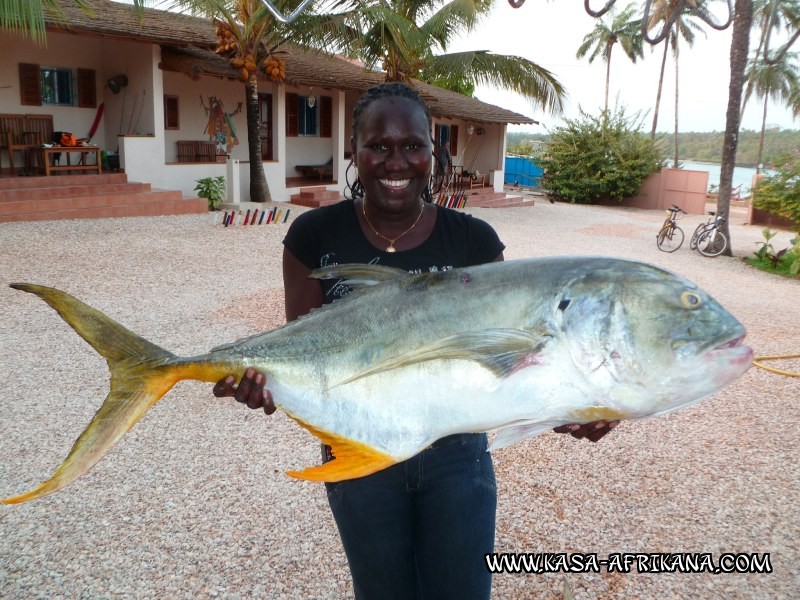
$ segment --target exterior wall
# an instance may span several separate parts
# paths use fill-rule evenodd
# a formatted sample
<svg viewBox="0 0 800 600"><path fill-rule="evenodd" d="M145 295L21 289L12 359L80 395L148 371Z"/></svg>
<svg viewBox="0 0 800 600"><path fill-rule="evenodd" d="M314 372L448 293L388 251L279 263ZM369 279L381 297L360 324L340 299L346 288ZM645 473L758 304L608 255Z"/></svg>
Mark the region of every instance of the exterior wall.
<svg viewBox="0 0 800 600"><path fill-rule="evenodd" d="M96 96L97 106L106 101L104 116L92 141L107 150L114 150L116 145L116 131L109 126L114 122L108 113L109 104L107 96L112 94L104 84L110 76L107 61L109 42L98 38L83 38L65 34L48 33L48 46L40 46L27 39L0 33L0 45L2 49L2 59L0 63L0 81L4 82L0 89L0 113L53 114L54 131L70 131L78 137L87 137L98 108L80 108L76 106L22 106L20 100L19 63L32 63L51 67L95 69L96 75ZM18 154L17 160L22 161Z"/></svg>
<svg viewBox="0 0 800 600"><path fill-rule="evenodd" d="M208 132L210 100L212 96L220 100L224 111L230 115L241 107L238 113L230 117L236 134L236 140L230 154L234 160L248 160L247 141L247 129L244 86L241 82L212 78L203 78L196 81L181 73L169 72L162 72L164 94L178 96L179 116L179 130L164 130L165 150L166 163L177 162L177 141L212 141ZM277 93L277 86L271 84L259 82L259 93L272 93L274 99ZM163 96L155 100L163 106Z"/></svg>
<svg viewBox="0 0 800 600"><path fill-rule="evenodd" d="M643 184L638 196L624 200L623 205L647 209L665 209L674 204L691 214L705 214L705 207L709 173L705 171L695 171L679 169L665 168L659 173L650 175Z"/></svg>
<svg viewBox="0 0 800 600"><path fill-rule="evenodd" d="M156 44L59 33L48 33L47 46L38 46L30 41L0 32L3 59L0 63L0 78L7 86L0 86L0 113L53 114L55 131L70 131L81 137L88 135L98 108L46 106L36 107L20 105L18 63L23 62L44 66L95 69L97 107L104 103L104 115L92 141L108 152L119 154L120 164L131 181L149 182L156 188L179 189L184 195L193 196L197 178L222 175L229 179L229 199L249 200L249 170L245 108L231 117L239 143L232 148L229 164L177 164L177 140L209 140L207 129L209 96L220 98L227 113L232 113L245 98L243 84L209 76L196 81L185 75L160 70L160 46ZM296 189L286 188L286 178L300 175L293 167L299 164L324 164L333 157L334 176L339 190L344 192L350 159L351 115L361 94L326 88L291 87L265 80L259 81L259 90L273 95L273 161L263 163L273 201L288 201ZM475 169L488 174L496 189L502 190L505 125L483 126L484 135L467 136L468 122L441 118L440 122L459 125L459 148L453 164L471 163ZM331 96L333 100L332 137L286 137L285 92ZM164 94L177 95L179 107L179 130L164 130ZM129 84L115 95L105 83L116 75L126 75Z"/></svg>

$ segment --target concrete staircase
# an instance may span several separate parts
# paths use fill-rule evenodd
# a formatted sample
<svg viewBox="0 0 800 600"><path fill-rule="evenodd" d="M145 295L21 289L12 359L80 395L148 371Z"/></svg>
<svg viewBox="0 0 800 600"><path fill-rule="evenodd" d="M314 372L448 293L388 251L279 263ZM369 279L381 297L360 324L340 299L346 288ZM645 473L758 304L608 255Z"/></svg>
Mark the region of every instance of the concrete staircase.
<svg viewBox="0 0 800 600"><path fill-rule="evenodd" d="M535 201L518 196L510 196L504 192L495 192L493 188L485 187L487 188L475 188L464 190L466 197L465 208L472 208L478 207L487 208L500 208L518 206L533 206Z"/></svg>
<svg viewBox="0 0 800 600"><path fill-rule="evenodd" d="M154 189L147 183L128 182L126 173L110 173L97 175L67 175L44 177L0 177L0 222L99 218L140 216L156 216L207 213L207 200L198 198L184 198L180 191Z"/></svg>
<svg viewBox="0 0 800 600"><path fill-rule="evenodd" d="M343 200L341 193L337 191L333 191L324 186L313 186L311 187L300 188L300 193L291 195L290 200L292 204L315 208L335 204Z"/></svg>
<svg viewBox="0 0 800 600"><path fill-rule="evenodd" d="M535 201L519 196L510 196L503 192L495 192L492 188L486 187L484 188L474 188L465 190L466 200L466 207L488 207L495 208L517 206L533 206ZM343 199L341 194L337 191L328 190L325 186L315 186L300 189L300 193L291 196L291 203L313 208L337 203Z"/></svg>

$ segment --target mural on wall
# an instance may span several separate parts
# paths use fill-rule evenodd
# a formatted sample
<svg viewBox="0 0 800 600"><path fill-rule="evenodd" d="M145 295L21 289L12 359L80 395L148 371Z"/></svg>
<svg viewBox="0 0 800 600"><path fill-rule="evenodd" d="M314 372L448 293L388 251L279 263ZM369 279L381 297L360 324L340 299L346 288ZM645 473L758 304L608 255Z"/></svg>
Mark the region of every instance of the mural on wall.
<svg viewBox="0 0 800 600"><path fill-rule="evenodd" d="M207 115L207 123L204 133L209 134L209 140L215 142L217 146L217 152L220 154L230 154L234 146L239 144L232 118L242 110L242 104L240 101L235 111L231 113L226 113L221 99L215 96L209 96L207 106L202 96L200 96L201 104L205 110Z"/></svg>

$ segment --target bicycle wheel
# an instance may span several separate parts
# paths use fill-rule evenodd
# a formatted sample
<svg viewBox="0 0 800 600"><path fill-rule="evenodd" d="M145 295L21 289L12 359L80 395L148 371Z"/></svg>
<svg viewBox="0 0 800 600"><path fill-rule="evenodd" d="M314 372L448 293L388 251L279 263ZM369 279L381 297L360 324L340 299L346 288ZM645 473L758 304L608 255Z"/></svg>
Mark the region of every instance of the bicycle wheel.
<svg viewBox="0 0 800 600"><path fill-rule="evenodd" d="M666 227L662 228L657 237L657 246L662 251L670 253L676 251L682 244L684 240L684 231L679 227L674 225L671 227Z"/></svg>
<svg viewBox="0 0 800 600"><path fill-rule="evenodd" d="M701 234L697 241L697 250L705 256L711 257L715 257L723 253L728 248L728 241L726 236L719 230L713 230L702 234Z"/></svg>
<svg viewBox="0 0 800 600"><path fill-rule="evenodd" d="M697 249L697 241L698 239L705 229L706 225L705 223L700 223L696 228L694 232L690 241L690 249L694 250Z"/></svg>

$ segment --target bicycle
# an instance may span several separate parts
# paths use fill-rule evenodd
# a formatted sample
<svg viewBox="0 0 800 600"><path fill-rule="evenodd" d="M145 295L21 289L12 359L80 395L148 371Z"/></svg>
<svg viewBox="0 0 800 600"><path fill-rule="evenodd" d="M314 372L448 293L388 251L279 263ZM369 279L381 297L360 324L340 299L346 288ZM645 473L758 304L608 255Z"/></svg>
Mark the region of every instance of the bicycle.
<svg viewBox="0 0 800 600"><path fill-rule="evenodd" d="M723 252L727 247L727 238L719 229L725 219L722 216L715 218L716 211L708 211L710 216L707 222L699 224L693 233L690 243L690 248L698 250L702 254L709 256L716 256ZM698 248L698 243L701 237L704 238L703 249Z"/></svg>
<svg viewBox="0 0 800 600"><path fill-rule="evenodd" d="M679 213L688 214L679 207L674 205L666 210L667 216L657 236L657 246L662 251L670 253L675 251L680 248L684 240L684 232L676 223Z"/></svg>
<svg viewBox="0 0 800 600"><path fill-rule="evenodd" d="M709 257L716 257L723 253L728 247L728 240L726 236L720 229L722 225L725 221L725 217L721 215L715 216L716 212L710 211L711 217L706 224L702 224L697 227L690 243L690 247L695 248L703 255Z"/></svg>
<svg viewBox="0 0 800 600"><path fill-rule="evenodd" d="M717 213L714 211L709 211L708 213L710 216L707 222L699 224L696 228L690 240L690 247L693 251L697 249L697 241L700 236L706 229L710 229L714 224L714 217Z"/></svg>

